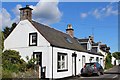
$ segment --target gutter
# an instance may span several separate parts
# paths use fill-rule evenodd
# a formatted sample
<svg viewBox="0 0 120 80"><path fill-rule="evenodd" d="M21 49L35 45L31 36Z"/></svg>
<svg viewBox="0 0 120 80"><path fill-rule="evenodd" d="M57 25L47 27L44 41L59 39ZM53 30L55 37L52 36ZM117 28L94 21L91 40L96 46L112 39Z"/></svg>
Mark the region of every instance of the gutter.
<svg viewBox="0 0 120 80"><path fill-rule="evenodd" d="M95 55L104 56L104 55L92 52L91 52L84 50L86 51L82 50L70 49L71 48L62 47L54 45L51 44L52 47L56 47L66 49L77 51L82 52L87 52L87 53Z"/></svg>

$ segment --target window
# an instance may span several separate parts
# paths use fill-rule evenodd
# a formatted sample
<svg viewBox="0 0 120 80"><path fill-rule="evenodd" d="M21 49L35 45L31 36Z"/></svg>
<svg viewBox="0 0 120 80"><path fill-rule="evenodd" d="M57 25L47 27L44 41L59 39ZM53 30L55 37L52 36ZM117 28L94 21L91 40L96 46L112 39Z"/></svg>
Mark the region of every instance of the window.
<svg viewBox="0 0 120 80"><path fill-rule="evenodd" d="M29 33L29 46L37 46L37 33Z"/></svg>
<svg viewBox="0 0 120 80"><path fill-rule="evenodd" d="M71 39L68 37L66 37L66 41L70 43L72 43Z"/></svg>
<svg viewBox="0 0 120 80"><path fill-rule="evenodd" d="M97 47L92 47L92 48L96 53L97 51Z"/></svg>
<svg viewBox="0 0 120 80"><path fill-rule="evenodd" d="M35 65L36 64L41 66L42 62L41 64L41 60L42 56L41 57L42 53L40 52L33 52L33 59L37 60L35 61Z"/></svg>
<svg viewBox="0 0 120 80"><path fill-rule="evenodd" d="M57 68L57 72L66 71L68 71L68 58L66 53L59 53L58 51L58 57Z"/></svg>
<svg viewBox="0 0 120 80"><path fill-rule="evenodd" d="M93 61L94 57L90 57L89 62L90 60L90 63Z"/></svg>
<svg viewBox="0 0 120 80"><path fill-rule="evenodd" d="M100 58L100 64L102 64L102 58Z"/></svg>
<svg viewBox="0 0 120 80"><path fill-rule="evenodd" d="M30 11L26 11L27 16L28 16L29 12Z"/></svg>
<svg viewBox="0 0 120 80"><path fill-rule="evenodd" d="M99 57L96 57L96 61L99 62Z"/></svg>
<svg viewBox="0 0 120 80"><path fill-rule="evenodd" d="M87 51L87 43L81 43L81 44Z"/></svg>

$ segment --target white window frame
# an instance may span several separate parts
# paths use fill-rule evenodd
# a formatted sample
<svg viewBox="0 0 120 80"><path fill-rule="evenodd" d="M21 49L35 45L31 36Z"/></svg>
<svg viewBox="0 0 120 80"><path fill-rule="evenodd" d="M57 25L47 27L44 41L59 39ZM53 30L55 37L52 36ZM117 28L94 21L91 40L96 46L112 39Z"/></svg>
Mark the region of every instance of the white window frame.
<svg viewBox="0 0 120 80"><path fill-rule="evenodd" d="M67 53L60 53L59 51L57 55L57 72L61 72L61 71L68 71L68 56ZM58 59L58 57L61 57ZM60 64L60 67L59 67L59 64ZM64 57L64 59L63 58ZM59 59L61 59L59 60ZM64 64L63 64L64 63Z"/></svg>

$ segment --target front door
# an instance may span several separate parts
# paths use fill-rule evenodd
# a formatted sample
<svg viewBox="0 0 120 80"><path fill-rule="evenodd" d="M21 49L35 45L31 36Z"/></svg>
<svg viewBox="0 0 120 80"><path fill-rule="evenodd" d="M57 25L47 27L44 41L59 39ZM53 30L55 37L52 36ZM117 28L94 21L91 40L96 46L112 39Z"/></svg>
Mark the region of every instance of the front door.
<svg viewBox="0 0 120 80"><path fill-rule="evenodd" d="M78 54L74 53L72 55L72 75L75 76L76 76L76 59L77 55Z"/></svg>
<svg viewBox="0 0 120 80"><path fill-rule="evenodd" d="M33 54L33 58L36 60L35 63L36 64L38 69L37 68L38 76L40 79L42 76L42 52L34 52Z"/></svg>

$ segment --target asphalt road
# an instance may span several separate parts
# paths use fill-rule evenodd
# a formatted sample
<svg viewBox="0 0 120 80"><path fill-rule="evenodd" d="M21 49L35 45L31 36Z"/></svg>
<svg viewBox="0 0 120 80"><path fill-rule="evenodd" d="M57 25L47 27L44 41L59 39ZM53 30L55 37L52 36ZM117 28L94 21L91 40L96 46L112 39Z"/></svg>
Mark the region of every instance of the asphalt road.
<svg viewBox="0 0 120 80"><path fill-rule="evenodd" d="M107 71L106 70L104 75L96 76L84 77L80 76L82 77L75 77L67 79L68 80L120 80L120 66L114 66L114 67Z"/></svg>

